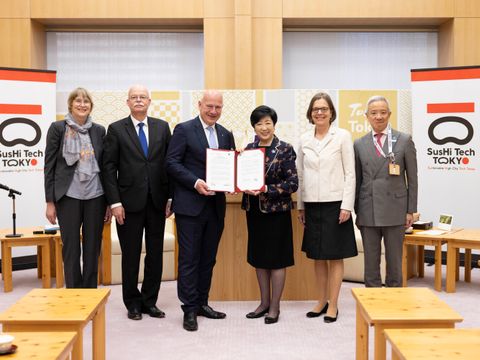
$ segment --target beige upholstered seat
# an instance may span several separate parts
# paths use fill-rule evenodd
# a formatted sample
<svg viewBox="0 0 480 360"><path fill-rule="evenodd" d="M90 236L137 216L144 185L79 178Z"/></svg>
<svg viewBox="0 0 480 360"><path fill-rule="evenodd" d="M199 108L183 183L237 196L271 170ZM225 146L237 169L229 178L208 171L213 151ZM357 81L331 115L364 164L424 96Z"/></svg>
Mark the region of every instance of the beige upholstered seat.
<svg viewBox="0 0 480 360"><path fill-rule="evenodd" d="M171 280L175 280L176 276L175 261L175 242L174 219L170 218L166 221L164 241L163 268L162 281ZM121 263L121 251L115 221L113 218L111 226L111 284L119 284L122 282ZM143 282L145 250L145 242L143 241L139 275L139 282Z"/></svg>

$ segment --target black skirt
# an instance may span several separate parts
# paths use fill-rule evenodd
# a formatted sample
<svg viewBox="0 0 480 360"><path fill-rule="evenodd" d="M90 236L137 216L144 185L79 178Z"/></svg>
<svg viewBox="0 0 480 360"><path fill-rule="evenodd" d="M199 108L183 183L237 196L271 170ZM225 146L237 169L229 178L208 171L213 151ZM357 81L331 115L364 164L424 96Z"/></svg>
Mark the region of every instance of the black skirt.
<svg viewBox="0 0 480 360"><path fill-rule="evenodd" d="M249 196L250 208L246 213L248 232L248 243L247 260L249 264L256 268L267 269L279 269L294 265L293 246L293 236L291 216L291 211L270 213L264 213L260 211L258 197Z"/></svg>
<svg viewBox="0 0 480 360"><path fill-rule="evenodd" d="M358 255L354 231L352 218L342 224L338 224L340 211L341 201L336 202L305 203L305 226L302 249L306 254L308 258L319 260L335 260L352 257Z"/></svg>

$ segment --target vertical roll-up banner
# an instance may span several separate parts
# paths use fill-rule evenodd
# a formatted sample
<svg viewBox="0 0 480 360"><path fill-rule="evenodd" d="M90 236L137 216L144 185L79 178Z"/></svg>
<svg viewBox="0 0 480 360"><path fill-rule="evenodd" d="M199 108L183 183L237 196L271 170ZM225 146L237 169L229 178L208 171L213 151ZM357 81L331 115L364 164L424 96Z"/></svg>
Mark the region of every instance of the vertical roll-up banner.
<svg viewBox="0 0 480 360"><path fill-rule="evenodd" d="M480 222L478 212L480 201L480 135L480 66L469 67L429 69L416 69L411 71L412 91L412 110L413 136L417 149L419 185L419 209L422 219L438 223L439 214L453 214L453 227L478 227Z"/></svg>
<svg viewBox="0 0 480 360"><path fill-rule="evenodd" d="M16 196L17 227L40 226L46 223L43 173L46 136L49 126L56 119L56 72L21 69L0 68L0 184L18 191L22 194ZM9 191L0 188L0 229L12 229L12 199L8 197Z"/></svg>

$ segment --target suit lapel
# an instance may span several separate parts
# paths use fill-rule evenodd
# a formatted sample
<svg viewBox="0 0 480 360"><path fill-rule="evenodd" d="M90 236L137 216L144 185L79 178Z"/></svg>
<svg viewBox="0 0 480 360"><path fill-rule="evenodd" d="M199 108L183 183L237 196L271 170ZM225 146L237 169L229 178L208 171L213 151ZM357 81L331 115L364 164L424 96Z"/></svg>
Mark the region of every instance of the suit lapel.
<svg viewBox="0 0 480 360"><path fill-rule="evenodd" d="M158 123L154 121L149 117L147 118L148 128L148 139L149 137L148 146L148 158L150 158L153 153L155 145L156 144L158 144L158 138L159 132L157 127Z"/></svg>
<svg viewBox="0 0 480 360"><path fill-rule="evenodd" d="M333 128L330 128L327 133L324 139L324 142L322 147L319 152L320 153L324 150L333 139L336 132L337 131Z"/></svg>
<svg viewBox="0 0 480 360"><path fill-rule="evenodd" d="M371 132L364 137L364 142L363 140L364 147L368 156L372 159L371 173L373 178L375 177L385 164L387 160L387 159L382 156L378 156L375 149L375 145L373 143L372 133ZM388 153L388 149L387 147L387 151Z"/></svg>
<svg viewBox="0 0 480 360"><path fill-rule="evenodd" d="M392 129L392 151L396 149L395 148L398 142L399 142L399 137L400 139L401 133L399 131Z"/></svg>
<svg viewBox="0 0 480 360"><path fill-rule="evenodd" d="M134 144L139 152L143 157L145 157L139 140L138 135L135 129L132 121L130 117L127 117L124 121L125 129L127 136Z"/></svg>
<svg viewBox="0 0 480 360"><path fill-rule="evenodd" d="M89 134L92 144L92 148L93 146L95 156L98 164L101 165L99 157L100 156L99 147L100 137L98 136L99 134L97 130L96 132L96 128L93 124L92 126L89 130Z"/></svg>
<svg viewBox="0 0 480 360"><path fill-rule="evenodd" d="M216 129L219 146L220 149L230 149L230 133L220 125L216 124Z"/></svg>
<svg viewBox="0 0 480 360"><path fill-rule="evenodd" d="M206 136L205 131L199 118L198 116L195 120L194 125L196 135L202 147L207 148L209 148L209 145Z"/></svg>

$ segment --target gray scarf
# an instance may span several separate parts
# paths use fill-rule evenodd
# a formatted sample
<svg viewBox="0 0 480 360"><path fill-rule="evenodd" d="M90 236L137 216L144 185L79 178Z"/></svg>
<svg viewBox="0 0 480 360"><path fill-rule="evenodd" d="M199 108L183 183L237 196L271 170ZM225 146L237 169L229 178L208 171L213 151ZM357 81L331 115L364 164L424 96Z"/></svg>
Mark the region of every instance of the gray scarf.
<svg viewBox="0 0 480 360"><path fill-rule="evenodd" d="M78 162L76 170L79 176L79 181L88 181L100 171L96 160L93 146L89 134L89 130L93 125L91 117L89 115L84 125L78 125L70 113L68 113L65 118L66 123L63 147L63 156L68 166L71 166Z"/></svg>

